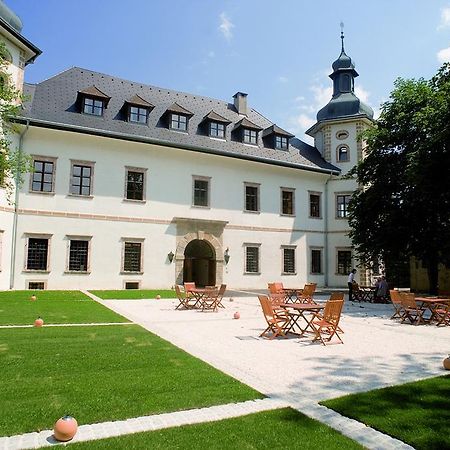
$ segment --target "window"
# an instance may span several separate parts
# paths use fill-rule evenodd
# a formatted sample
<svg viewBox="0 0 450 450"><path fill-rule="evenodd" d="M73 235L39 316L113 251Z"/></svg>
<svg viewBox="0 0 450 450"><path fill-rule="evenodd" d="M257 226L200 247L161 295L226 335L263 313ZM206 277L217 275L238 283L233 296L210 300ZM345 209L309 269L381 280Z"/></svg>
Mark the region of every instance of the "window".
<svg viewBox="0 0 450 450"><path fill-rule="evenodd" d="M282 188L281 191L281 214L284 215L288 215L292 216L295 214L294 205L294 191L295 190L291 189Z"/></svg>
<svg viewBox="0 0 450 450"><path fill-rule="evenodd" d="M69 244L69 256L68 271L81 272L88 272L89 240L83 239L70 239Z"/></svg>
<svg viewBox="0 0 450 450"><path fill-rule="evenodd" d="M149 109L135 106L130 106L129 111L129 120L130 122L146 124L148 119L148 110Z"/></svg>
<svg viewBox="0 0 450 450"><path fill-rule="evenodd" d="M222 123L214 122L210 122L209 127L209 136L212 137L221 138L225 138L225 125Z"/></svg>
<svg viewBox="0 0 450 450"><path fill-rule="evenodd" d="M84 97L83 100L83 113L92 115L101 116L103 115L104 107L105 106L104 101L89 97Z"/></svg>
<svg viewBox="0 0 450 450"><path fill-rule="evenodd" d="M340 162L345 162L349 161L350 157L349 156L349 147L346 145L340 145L337 149L337 161Z"/></svg>
<svg viewBox="0 0 450 450"><path fill-rule="evenodd" d="M70 190L70 194L74 195L85 196L91 196L92 192L92 184L94 163L72 161L72 172Z"/></svg>
<svg viewBox="0 0 450 450"><path fill-rule="evenodd" d="M33 172L31 176L31 191L33 192L54 193L54 181L55 165L56 159L53 158L37 157L33 161Z"/></svg>
<svg viewBox="0 0 450 450"><path fill-rule="evenodd" d="M33 270L48 271L48 258L49 238L35 238L29 237L28 240L27 256L26 267L27 270Z"/></svg>
<svg viewBox="0 0 450 450"><path fill-rule="evenodd" d="M187 117L183 115L175 114L171 114L170 128L174 130L183 131L187 131Z"/></svg>
<svg viewBox="0 0 450 450"><path fill-rule="evenodd" d="M245 211L258 212L259 212L259 185L251 184L245 184Z"/></svg>
<svg viewBox="0 0 450 450"><path fill-rule="evenodd" d="M337 253L337 274L342 275L348 275L352 269L352 255L351 250L338 250Z"/></svg>
<svg viewBox="0 0 450 450"><path fill-rule="evenodd" d="M320 206L321 194L319 193L311 193L309 194L310 202L310 217L315 218L320 218L321 216L321 210Z"/></svg>
<svg viewBox="0 0 450 450"><path fill-rule="evenodd" d="M257 145L257 131L245 128L244 127L243 136L243 142L245 143Z"/></svg>
<svg viewBox="0 0 450 450"><path fill-rule="evenodd" d="M312 249L311 252L311 273L314 274L321 274L322 272L321 255L322 251L319 249Z"/></svg>
<svg viewBox="0 0 450 450"><path fill-rule="evenodd" d="M126 187L125 198L128 200L137 200L141 201L145 200L145 175L146 169L140 169L136 168L126 167Z"/></svg>
<svg viewBox="0 0 450 450"><path fill-rule="evenodd" d="M285 150L288 149L288 138L284 136L279 135L275 135L275 148L277 149L281 149Z"/></svg>
<svg viewBox="0 0 450 450"><path fill-rule="evenodd" d="M259 244L251 245L253 244L249 244L245 246L245 273L253 273L260 274L259 263L259 252L260 248Z"/></svg>
<svg viewBox="0 0 450 450"><path fill-rule="evenodd" d="M143 242L134 240L132 241L124 241L123 254L123 266L122 271L127 272L142 273L142 246Z"/></svg>
<svg viewBox="0 0 450 450"><path fill-rule="evenodd" d="M203 207L209 207L209 178L195 178L194 176L193 183L193 205Z"/></svg>
<svg viewBox="0 0 450 450"><path fill-rule="evenodd" d="M348 131L344 130L341 130L336 133L336 138L340 140L344 140L344 139L348 138L349 134Z"/></svg>
<svg viewBox="0 0 450 450"><path fill-rule="evenodd" d="M125 282L125 289L139 289L140 285L140 283L138 282Z"/></svg>
<svg viewBox="0 0 450 450"><path fill-rule="evenodd" d="M283 259L283 274L295 274L296 272L295 257L295 247L284 247L283 249L282 247Z"/></svg>
<svg viewBox="0 0 450 450"><path fill-rule="evenodd" d="M336 217L339 218L347 218L348 216L348 206L351 199L351 195L349 194L340 194L336 195Z"/></svg>
<svg viewBox="0 0 450 450"><path fill-rule="evenodd" d="M45 290L45 282L35 281L29 281L28 284L28 289L31 290Z"/></svg>

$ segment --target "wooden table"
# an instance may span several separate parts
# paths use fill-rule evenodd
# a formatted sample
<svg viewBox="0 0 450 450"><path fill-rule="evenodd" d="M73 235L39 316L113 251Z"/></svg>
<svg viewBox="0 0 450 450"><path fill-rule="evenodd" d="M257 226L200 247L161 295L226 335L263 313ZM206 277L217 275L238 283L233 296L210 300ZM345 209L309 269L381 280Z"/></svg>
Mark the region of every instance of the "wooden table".
<svg viewBox="0 0 450 450"><path fill-rule="evenodd" d="M352 296L358 301L360 302L362 301L373 302L376 294L377 288L373 286L359 286L359 290L355 292L352 292Z"/></svg>
<svg viewBox="0 0 450 450"><path fill-rule="evenodd" d="M285 332L290 332L302 336L304 333L309 331L308 328L311 328L310 332L315 333L315 330L311 323L315 316L310 313L310 317L304 315L308 313L318 312L323 309L324 309L324 305L317 304L299 303L285 303L280 305L282 307L287 310L288 313L291 318L291 321L289 327ZM299 322L300 318L307 324L303 327ZM296 327L300 331L294 331Z"/></svg>
<svg viewBox="0 0 450 450"><path fill-rule="evenodd" d="M189 290L189 292L196 300L195 304L193 305L194 309L196 307L200 307L204 310L204 302L205 298L209 297L212 292L214 292L215 288L193 288Z"/></svg>
<svg viewBox="0 0 450 450"><path fill-rule="evenodd" d="M431 322L434 318L435 314L434 311L438 304L450 304L450 298L428 297L415 297L416 303L420 303L420 306L425 312L428 311L430 312L430 316L428 318L424 318L427 322Z"/></svg>
<svg viewBox="0 0 450 450"><path fill-rule="evenodd" d="M298 300L298 296L302 294L303 290L303 288L283 288L283 292L285 296L285 303L294 303Z"/></svg>

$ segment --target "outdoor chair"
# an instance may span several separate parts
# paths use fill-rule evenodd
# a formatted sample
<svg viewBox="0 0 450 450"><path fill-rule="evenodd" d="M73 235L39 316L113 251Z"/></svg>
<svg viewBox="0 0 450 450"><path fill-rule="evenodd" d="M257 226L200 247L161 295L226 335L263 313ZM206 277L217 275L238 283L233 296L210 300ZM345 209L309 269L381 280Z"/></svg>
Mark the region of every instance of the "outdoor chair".
<svg viewBox="0 0 450 450"><path fill-rule="evenodd" d="M219 290L215 287L213 288L212 288L202 297L201 302L201 311L210 310L217 312L218 308L219 296Z"/></svg>
<svg viewBox="0 0 450 450"><path fill-rule="evenodd" d="M317 303L313 301L313 296L315 292L317 284L315 283L306 283L304 287L302 292L297 295L297 302L302 303Z"/></svg>
<svg viewBox="0 0 450 450"><path fill-rule="evenodd" d="M441 303L437 304L433 311L433 317L436 322L437 327L438 326L443 325L450 326L450 302L446 303L447 304Z"/></svg>
<svg viewBox="0 0 450 450"><path fill-rule="evenodd" d="M221 285L218 291L217 304L218 307L225 308L225 307L222 302L226 289L226 284L221 284Z"/></svg>
<svg viewBox="0 0 450 450"><path fill-rule="evenodd" d="M344 300L345 294L342 292L332 292L329 300Z"/></svg>
<svg viewBox="0 0 450 450"><path fill-rule="evenodd" d="M184 288L186 296L191 296L190 292L191 290L196 288L195 282L184 282Z"/></svg>
<svg viewBox="0 0 450 450"><path fill-rule="evenodd" d="M325 306L323 313L314 313L317 319L313 319L311 323L316 335L313 341L320 340L324 346L325 344L330 342L334 335L337 337L342 344L343 342L338 333L343 331L339 327L339 323L344 302L344 300L328 300Z"/></svg>
<svg viewBox="0 0 450 450"><path fill-rule="evenodd" d="M289 327L291 319L287 311L283 309L272 306L271 302L267 296L263 295L258 296L263 312L264 316L268 326L260 335L260 337L266 337L270 339L274 339L275 337L282 336L286 338L286 331Z"/></svg>
<svg viewBox="0 0 450 450"><path fill-rule="evenodd" d="M401 299L401 292L396 290L390 290L390 295L391 301L394 307L394 314L389 318L392 319L396 319L394 318L402 319L404 314L404 310Z"/></svg>
<svg viewBox="0 0 450 450"><path fill-rule="evenodd" d="M195 302L191 304L193 300L193 299L187 296L185 292L182 292L182 291L179 285L175 285L175 290L178 301L179 299L179 304L177 305L175 309L180 309L178 308L183 307L187 309L191 308L194 306Z"/></svg>
<svg viewBox="0 0 450 450"><path fill-rule="evenodd" d="M280 294L284 293L284 291L283 284L278 282L274 282L272 283L268 283L268 289L270 294Z"/></svg>
<svg viewBox="0 0 450 450"><path fill-rule="evenodd" d="M425 310L419 306L418 306L416 302L414 293L403 292L400 294L401 302L403 309L404 313L401 320L402 323L407 320L412 324L417 325L425 322L423 316Z"/></svg>

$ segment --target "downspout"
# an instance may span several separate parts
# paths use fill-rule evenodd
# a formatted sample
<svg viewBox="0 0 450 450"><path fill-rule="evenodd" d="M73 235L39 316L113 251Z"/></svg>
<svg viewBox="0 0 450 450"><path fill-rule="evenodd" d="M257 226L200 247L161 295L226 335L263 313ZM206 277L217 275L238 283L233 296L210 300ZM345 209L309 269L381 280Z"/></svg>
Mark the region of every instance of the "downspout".
<svg viewBox="0 0 450 450"><path fill-rule="evenodd" d="M331 170L329 176L325 184L324 212L324 287L328 287L329 278L328 273L329 266L328 259L329 254L328 247L328 215L329 217L328 210L328 182L332 179L333 173Z"/></svg>
<svg viewBox="0 0 450 450"><path fill-rule="evenodd" d="M18 210L20 183L20 172L17 166L15 176L15 186L14 207L13 226L12 230L11 245L11 254L10 277L10 284L9 288L12 289L14 288L15 271L16 249L17 243L16 241L18 224ZM18 158L19 165L22 159L23 147L23 143L24 137L27 132L29 128L29 120L27 120L25 129L21 132L19 137Z"/></svg>

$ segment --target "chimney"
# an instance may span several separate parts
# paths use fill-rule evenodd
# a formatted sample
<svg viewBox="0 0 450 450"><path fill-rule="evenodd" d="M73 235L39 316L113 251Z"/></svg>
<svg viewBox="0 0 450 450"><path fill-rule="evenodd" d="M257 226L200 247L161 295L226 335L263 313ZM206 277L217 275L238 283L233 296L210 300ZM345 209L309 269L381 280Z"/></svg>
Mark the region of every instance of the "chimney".
<svg viewBox="0 0 450 450"><path fill-rule="evenodd" d="M238 113L238 114L247 116L247 93L238 92L233 96L234 100L234 105Z"/></svg>

